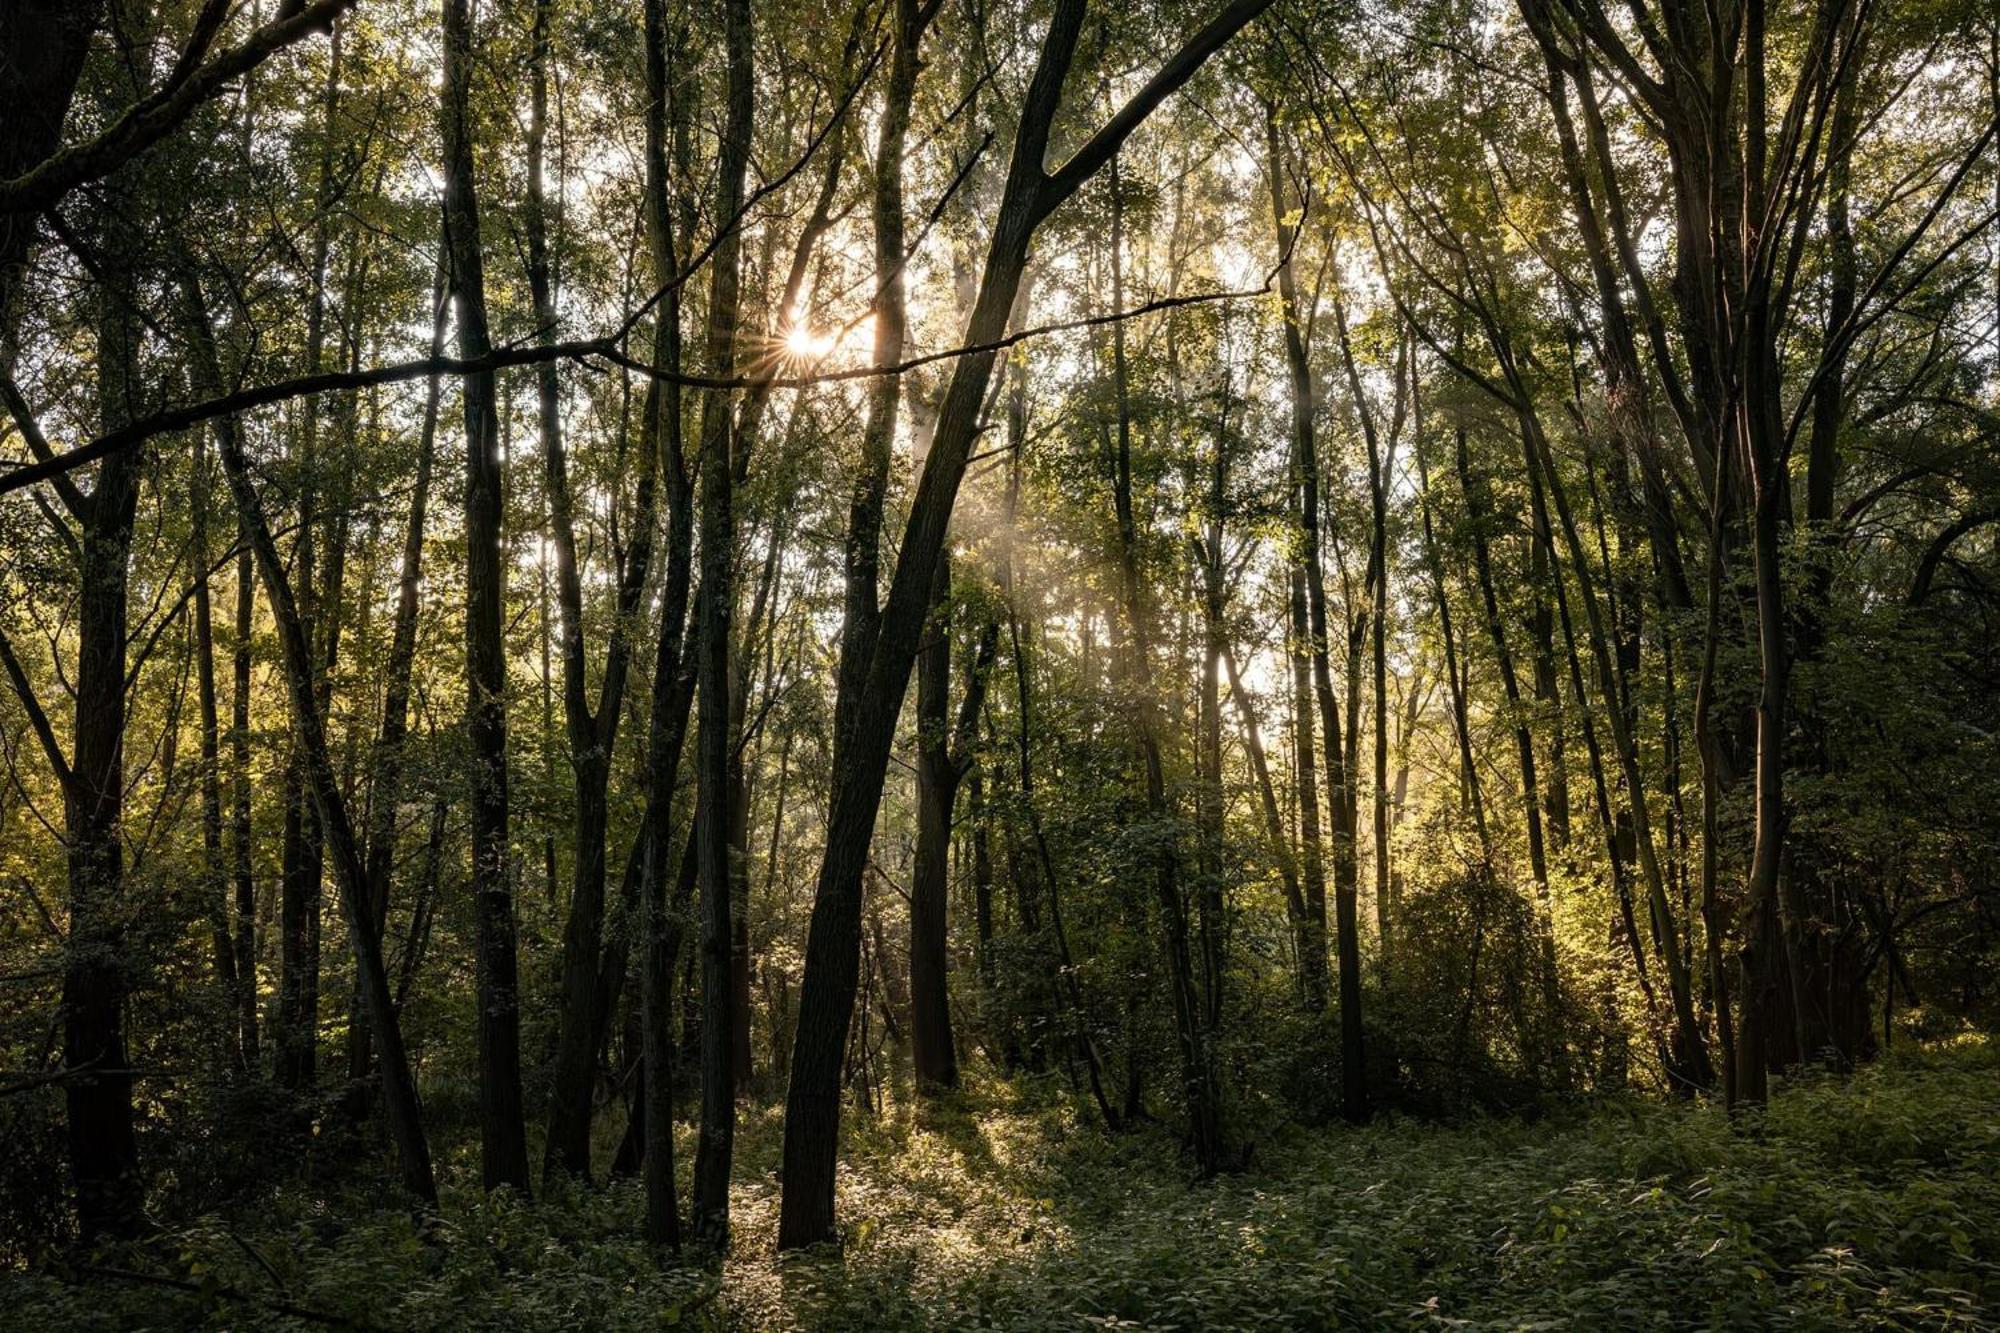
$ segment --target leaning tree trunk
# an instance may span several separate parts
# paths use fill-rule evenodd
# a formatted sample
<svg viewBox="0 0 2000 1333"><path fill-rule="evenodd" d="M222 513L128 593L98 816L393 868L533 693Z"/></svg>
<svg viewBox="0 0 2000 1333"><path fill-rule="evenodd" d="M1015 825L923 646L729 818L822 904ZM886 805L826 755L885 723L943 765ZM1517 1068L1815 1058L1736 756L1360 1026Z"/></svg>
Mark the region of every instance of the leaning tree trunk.
<svg viewBox="0 0 2000 1333"><path fill-rule="evenodd" d="M435 1184L415 1086L384 961L380 935L372 919L366 866L329 753L315 679L317 656L305 630L288 574L255 489L233 417L217 421L216 438L226 477L244 525L278 633L286 681L293 708L304 778L321 820L356 961L356 971L379 1056L387 1123L396 1146L405 1187L423 1202L435 1201ZM219 393L222 381L211 326L192 279L183 282L193 325L198 374L211 393Z"/></svg>
<svg viewBox="0 0 2000 1333"><path fill-rule="evenodd" d="M815 891L787 1104L779 1246L788 1250L832 1240L841 1072L859 979L861 886L896 725L929 606L934 567L979 426L996 352L980 349L957 359L907 523L897 568L864 673L856 666L842 669L841 693L859 692L836 713L839 756L829 802L826 849ZM1268 6L1270 0L1238 0L1188 42L1120 112L1053 174L1043 167L1053 120L1081 25L1084 0L1058 0L1027 95L976 301L966 331L965 344L982 348L1003 336L1036 227L1106 162L1136 126L1242 26Z"/></svg>

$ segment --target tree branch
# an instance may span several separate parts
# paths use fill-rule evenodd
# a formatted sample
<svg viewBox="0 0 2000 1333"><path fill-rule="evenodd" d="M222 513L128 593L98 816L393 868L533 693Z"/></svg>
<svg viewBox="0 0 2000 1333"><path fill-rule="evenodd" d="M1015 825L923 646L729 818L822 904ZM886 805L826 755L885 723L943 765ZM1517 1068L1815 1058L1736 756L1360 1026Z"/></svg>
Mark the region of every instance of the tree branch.
<svg viewBox="0 0 2000 1333"><path fill-rule="evenodd" d="M479 358L430 357L357 371L325 372L260 385L155 413L69 450L0 474L0 496L51 479L163 435L212 419L320 393L352 391L439 375L464 375L563 360L586 362L594 356L654 379L696 389L724 391L753 388L803 389L828 384L900 375L933 363L1004 350L1033 337L1094 327L1188 306L1263 296L1270 292L1275 269L1258 288L1188 294L1160 298L1127 310L1051 323L1018 331L994 340L918 355L893 363L765 379L761 375L716 377L669 372L622 351L617 335L539 345L503 347Z"/></svg>
<svg viewBox="0 0 2000 1333"><path fill-rule="evenodd" d="M1067 162L1047 177L1037 203L1039 215L1046 216L1115 155L1124 142L1165 99L1190 80L1207 59L1243 27L1269 7L1273 0L1235 0L1176 52L1145 85L1110 118Z"/></svg>
<svg viewBox="0 0 2000 1333"><path fill-rule="evenodd" d="M31 726L61 786L67 795L73 781L73 773L45 712L13 649L11 642L4 631L0 631L0 665L4 667Z"/></svg>
<svg viewBox="0 0 2000 1333"><path fill-rule="evenodd" d="M167 135L203 103L219 93L229 81L252 70L274 53L326 29L357 0L319 0L255 30L245 41L192 70L185 69L214 36L214 5L202 14L191 42L167 83L128 109L115 123L94 138L55 153L22 175L0 182L0 214L33 212L51 206L76 187L107 176Z"/></svg>

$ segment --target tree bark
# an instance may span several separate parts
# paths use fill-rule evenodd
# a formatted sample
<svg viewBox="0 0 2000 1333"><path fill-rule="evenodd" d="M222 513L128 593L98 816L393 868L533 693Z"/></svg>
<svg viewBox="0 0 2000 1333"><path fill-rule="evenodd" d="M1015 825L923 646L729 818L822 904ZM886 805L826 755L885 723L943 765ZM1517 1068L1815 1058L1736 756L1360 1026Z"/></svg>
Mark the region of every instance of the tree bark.
<svg viewBox="0 0 2000 1333"><path fill-rule="evenodd" d="M646 805L634 853L641 863L642 1006L643 1154L646 1238L671 1253L681 1242L674 1167L674 969L679 955L698 842L690 828L681 876L687 890L668 896L673 798L694 686L685 646L692 574L693 500L683 447L682 391L676 382L656 380L649 385L645 415L666 493L667 527L664 586L653 673L645 774ZM681 271L667 151L687 149L691 119L690 94L678 82L683 70L672 59L685 41L685 27L667 28L664 0L646 0L644 11L647 116L645 142L645 220L653 270L664 284ZM655 316L653 353L656 363L676 373L682 366L680 287L672 283Z"/></svg>
<svg viewBox="0 0 2000 1333"><path fill-rule="evenodd" d="M367 872L328 749L315 679L316 657L260 501L249 480L248 465L232 418L219 418L215 436L231 492L245 524L279 636L307 788L317 808L333 859L336 881L355 954L356 968L381 1065L386 1118L397 1149L404 1187L425 1203L435 1202L435 1184L417 1095L384 962L380 937L371 918ZM213 337L197 286L189 279L183 285L192 318L198 373L212 387L222 382Z"/></svg>
<svg viewBox="0 0 2000 1333"><path fill-rule="evenodd" d="M81 534L73 736L66 799L70 923L63 984L64 1066L78 1075L65 1083L68 1137L80 1229L86 1241L130 1235L141 1225L141 1189L123 1014L131 984L126 957L123 840L128 568L139 482L139 458L106 459L90 492ZM120 235L104 247L108 271L96 335L100 409L105 428L114 428L137 415L140 327L131 305L137 244L133 237ZM112 215L134 203L128 191L117 191Z"/></svg>
<svg viewBox="0 0 2000 1333"><path fill-rule="evenodd" d="M698 601L697 684L699 699L697 754L698 804L711 814L698 826L703 1015L701 1031L702 1107L693 1185L692 1228L696 1239L719 1250L729 1243L729 1184L735 1118L729 810L733 572L735 554L733 436L729 396L715 393L703 406L700 467L701 584ZM718 171L715 217L726 228L714 251L706 339L710 371L725 376L734 368L739 296L739 238L733 221L740 209L749 155L753 100L752 33L749 0L724 0L727 89Z"/></svg>
<svg viewBox="0 0 2000 1333"><path fill-rule="evenodd" d="M1324 633L1314 634L1310 621L1307 565L1317 561L1302 548L1290 576L1290 638L1288 648L1293 680L1294 760L1303 860L1303 910L1297 943L1302 996L1309 1012L1322 1012L1328 1000L1326 891L1321 833L1312 678L1313 667L1324 655ZM1317 515L1307 524L1304 496L1306 459L1316 459L1314 416L1316 407L1307 341L1309 313L1301 309L1292 255L1300 229L1290 214L1284 182L1285 169L1273 106L1266 105L1267 154L1280 263L1278 277L1291 405L1290 487L1299 525L1316 554Z"/></svg>
<svg viewBox="0 0 2000 1333"><path fill-rule="evenodd" d="M474 925L477 967L482 1179L486 1188L528 1189L519 1053L519 1011L514 912L508 848L509 817L506 742L506 663L502 629L505 571L501 555L502 487L493 373L472 373L463 379L467 464L464 504L467 548L466 599L467 724L471 745ZM473 42L468 0L444 0L442 129L445 160L445 222L453 293L457 303L459 356L475 360L490 352L470 106Z"/></svg>
<svg viewBox="0 0 2000 1333"><path fill-rule="evenodd" d="M219 716L215 660L215 641L209 584L212 572L209 533L209 465L205 432L197 439L190 490L191 559L194 572L193 609L201 755L202 870L199 878L202 910L210 921L216 978L229 1020L224 1047L231 1066L240 1074L246 1067L236 1016L241 1009L241 986L229 917L229 871L224 859Z"/></svg>
<svg viewBox="0 0 2000 1333"><path fill-rule="evenodd" d="M826 851L815 893L787 1106L779 1246L790 1250L833 1239L840 1074L859 978L861 884L897 719L928 608L934 567L975 436L996 353L982 350L957 360L906 526L898 565L863 676L858 666L842 671L843 683L864 681L837 728L835 780L830 794ZM1133 100L1053 174L1043 168L1050 128L1081 27L1083 0L1058 0L1025 101L985 268L965 339L969 345L991 344L1003 335L1034 230L1082 181L1095 173L1161 100L1183 84L1212 52L1266 7L1270 0L1237 0L1178 52Z"/></svg>
<svg viewBox="0 0 2000 1333"><path fill-rule="evenodd" d="M397 602L386 665L382 716L372 758L367 815L366 862L371 914L378 936L386 931L396 849L408 715L417 636L423 551L442 386L441 376L433 375L428 381L418 439L413 486L398 575ZM447 334L446 266L441 255L431 299L433 315L431 350L434 357L442 354ZM350 1042L349 1079L365 1079L371 1057L367 1026L356 1023ZM357 992L357 1012L362 999Z"/></svg>

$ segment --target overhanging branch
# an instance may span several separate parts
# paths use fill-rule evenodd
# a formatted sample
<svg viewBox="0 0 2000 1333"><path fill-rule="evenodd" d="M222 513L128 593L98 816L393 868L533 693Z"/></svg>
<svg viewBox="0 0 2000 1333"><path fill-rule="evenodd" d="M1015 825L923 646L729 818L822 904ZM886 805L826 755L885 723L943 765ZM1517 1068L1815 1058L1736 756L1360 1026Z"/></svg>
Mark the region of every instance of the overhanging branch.
<svg viewBox="0 0 2000 1333"><path fill-rule="evenodd" d="M501 348L479 358L429 357L356 371L318 373L256 386L155 413L63 453L18 465L0 476L0 495L57 478L164 434L170 434L213 419L321 393L353 391L440 375L458 376L565 360L586 364L597 357L642 375L693 389L726 392L741 389L799 389L903 374L927 365L976 354L1002 351L1033 337L1094 327L1195 305L1263 296L1272 290L1275 268L1258 288L1187 294L1160 298L1126 310L1035 326L994 340L913 356L894 363L769 378L759 375L719 377L668 372L622 350L617 336Z"/></svg>

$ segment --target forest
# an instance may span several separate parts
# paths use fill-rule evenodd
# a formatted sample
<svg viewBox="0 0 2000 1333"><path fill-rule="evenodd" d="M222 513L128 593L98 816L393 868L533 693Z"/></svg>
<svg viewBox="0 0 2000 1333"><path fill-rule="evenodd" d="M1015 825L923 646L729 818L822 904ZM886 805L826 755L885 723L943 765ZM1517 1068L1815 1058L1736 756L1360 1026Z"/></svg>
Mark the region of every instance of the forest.
<svg viewBox="0 0 2000 1333"><path fill-rule="evenodd" d="M1987 0L0 0L0 1328L722 1329L2000 1328L2000 12Z"/></svg>

